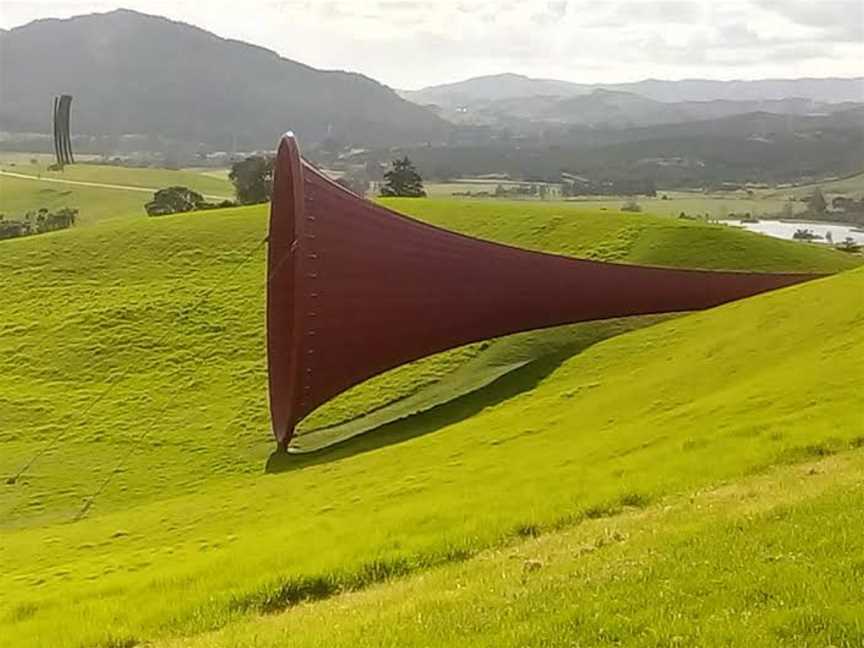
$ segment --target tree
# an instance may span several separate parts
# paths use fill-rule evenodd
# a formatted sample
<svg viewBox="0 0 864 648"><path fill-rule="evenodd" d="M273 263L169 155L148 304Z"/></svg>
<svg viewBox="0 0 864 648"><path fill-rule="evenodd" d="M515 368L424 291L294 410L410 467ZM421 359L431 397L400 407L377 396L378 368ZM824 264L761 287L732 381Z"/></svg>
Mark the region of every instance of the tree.
<svg viewBox="0 0 864 648"><path fill-rule="evenodd" d="M154 193L154 197L152 201L145 204L145 209L148 215L157 216L192 211L201 208L205 203L202 195L186 187L178 186L167 187Z"/></svg>
<svg viewBox="0 0 864 648"><path fill-rule="evenodd" d="M426 193L423 187L422 179L410 159L406 156L402 159L393 160L391 170L384 174L384 182L380 191L381 195L387 197L425 197Z"/></svg>
<svg viewBox="0 0 864 648"><path fill-rule="evenodd" d="M46 207L26 212L23 217L8 219L4 214L0 214L0 239L12 238L45 233L62 229L68 228L74 225L79 211L74 208L65 207L51 213Z"/></svg>
<svg viewBox="0 0 864 648"><path fill-rule="evenodd" d="M270 201L272 187L274 160L269 156L252 156L241 161L234 163L229 174L229 178L234 185L237 201L241 204L255 204Z"/></svg>

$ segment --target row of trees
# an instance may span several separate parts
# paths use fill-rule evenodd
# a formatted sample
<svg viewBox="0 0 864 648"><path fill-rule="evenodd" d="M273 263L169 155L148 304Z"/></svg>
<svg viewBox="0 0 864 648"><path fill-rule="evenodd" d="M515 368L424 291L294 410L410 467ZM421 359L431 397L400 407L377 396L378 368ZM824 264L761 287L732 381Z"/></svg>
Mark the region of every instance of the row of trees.
<svg viewBox="0 0 864 648"><path fill-rule="evenodd" d="M78 210L73 208L65 207L52 212L45 208L29 211L24 216L16 218L0 214L0 240L32 235L69 228L75 224L78 214Z"/></svg>
<svg viewBox="0 0 864 648"><path fill-rule="evenodd" d="M263 203L270 200L274 171L274 157L255 155L236 163L231 168L229 178L234 186L237 202L225 201L218 203L210 203L199 193L187 187L179 186L168 187L155 192L153 199L144 206L148 215L155 216L232 206L236 204L246 205ZM384 174L384 180L380 192L382 196L394 196L421 197L426 195L423 185L422 179L411 161L407 157L394 161L391 170ZM337 180L339 184L361 196L365 194L366 186L355 178L348 177Z"/></svg>
<svg viewBox="0 0 864 648"><path fill-rule="evenodd" d="M228 176L234 186L238 203L243 205L263 203L270 200L274 169L274 157L255 155L234 164ZM397 196L404 197L422 197L426 195L423 185L422 178L409 158L405 157L393 161L390 170L384 174L384 181L380 188L380 195L387 197ZM369 182L360 176L346 176L337 180L338 184L359 195L364 195Z"/></svg>
<svg viewBox="0 0 864 648"><path fill-rule="evenodd" d="M651 178L618 179L599 181L585 179L575 180L571 177L562 177L561 190L562 196L569 197L600 195L632 196L641 195L652 197L657 197L655 181Z"/></svg>

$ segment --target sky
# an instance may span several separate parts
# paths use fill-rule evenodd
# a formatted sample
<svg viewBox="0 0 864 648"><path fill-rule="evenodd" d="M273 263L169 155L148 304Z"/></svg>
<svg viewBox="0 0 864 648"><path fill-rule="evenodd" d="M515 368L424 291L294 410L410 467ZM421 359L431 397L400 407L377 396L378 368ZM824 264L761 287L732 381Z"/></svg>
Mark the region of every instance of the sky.
<svg viewBox="0 0 864 648"><path fill-rule="evenodd" d="M633 81L648 78L676 79L689 78L736 79L853 76L864 75L864 0L273 0L6 0L0 0L0 27L8 29L41 18L61 18L124 7L193 24L222 36L257 44L314 67L357 71L398 89L413 89L478 76L505 72L588 83Z"/></svg>

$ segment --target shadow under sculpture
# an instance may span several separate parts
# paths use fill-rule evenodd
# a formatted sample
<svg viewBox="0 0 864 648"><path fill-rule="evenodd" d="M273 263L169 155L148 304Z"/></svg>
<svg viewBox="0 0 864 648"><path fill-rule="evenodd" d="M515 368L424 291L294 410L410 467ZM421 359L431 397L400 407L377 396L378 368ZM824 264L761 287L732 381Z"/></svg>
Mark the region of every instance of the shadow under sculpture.
<svg viewBox="0 0 864 648"><path fill-rule="evenodd" d="M282 137L277 154L269 227L267 306L267 342L271 420L279 450L286 450L298 423L316 408L356 384L399 365L472 342L533 329L617 317L699 310L815 278L822 275L688 270L598 262L536 252L473 238L425 224L363 199L327 178L301 157L293 134Z"/></svg>

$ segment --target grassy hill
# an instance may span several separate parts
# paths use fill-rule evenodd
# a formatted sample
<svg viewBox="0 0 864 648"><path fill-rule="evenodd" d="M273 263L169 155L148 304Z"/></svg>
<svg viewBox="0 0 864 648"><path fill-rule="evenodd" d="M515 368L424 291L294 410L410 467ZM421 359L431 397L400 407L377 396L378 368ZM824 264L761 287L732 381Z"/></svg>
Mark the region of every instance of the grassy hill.
<svg viewBox="0 0 864 648"><path fill-rule="evenodd" d="M862 274L859 270L595 342L633 325L615 323L612 330L551 330L527 344L518 336L410 367L384 387L370 382L332 405L331 420L344 420L392 402L394 395L441 389L440 405L423 414L399 420L327 452L270 463L263 354L263 250L266 208L256 207L151 219L114 219L89 227L0 243L4 298L0 312L0 475L8 476L50 446L18 482L0 485L0 645L115 646L185 635L245 622L255 615L437 565L446 566L547 531L570 529L583 520L613 515L623 507L646 506L781 465L848 450L861 442ZM593 258L707 267L837 271L857 265L853 258L819 248L686 221L580 210L571 206L400 201L393 205L428 221L501 241ZM472 392L451 378L460 371L474 379L512 352L527 364ZM488 618L515 634L516 622L491 603ZM99 492L86 519L71 522L87 497ZM540 585L550 605L559 605L553 578ZM236 629L249 644L259 632L255 625ZM663 532L697 533L699 520ZM428 594L431 607L441 602L432 582ZM97 402L110 380L118 386ZM480 578L468 591L482 597ZM825 594L840 603L842 591Z"/></svg>
<svg viewBox="0 0 864 648"><path fill-rule="evenodd" d="M465 645L494 647L535 645L722 646L832 645L856 647L864 636L859 622L864 612L859 592L864 546L864 518L857 513L864 502L860 481L864 454L860 451L774 469L713 488L664 498L649 504L633 500L603 515L593 515L568 528L522 540L406 578L297 607L286 614L257 616L190 639L159 642L155 645L192 648L304 646L410 646Z"/></svg>
<svg viewBox="0 0 864 648"><path fill-rule="evenodd" d="M221 198L233 199L234 188L227 179L201 172L148 168L144 169L92 164L79 164L68 166L61 172L45 171L47 165L5 161L0 162L0 171L11 175L0 175L0 213L16 216L30 210L42 207L52 210L64 207L79 208L79 224L91 224L106 218L134 215L145 216L143 205L150 201L155 190L175 185L186 186L214 200Z"/></svg>

